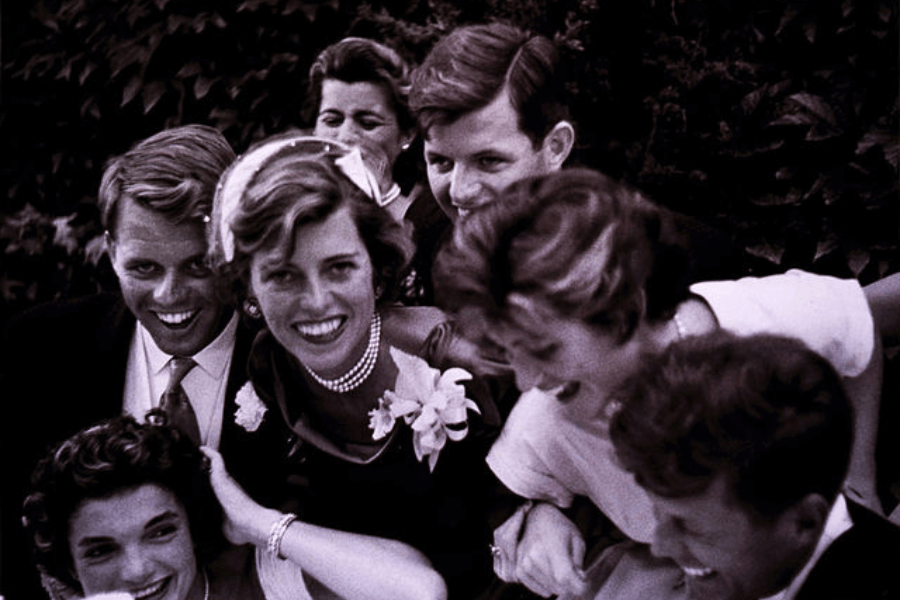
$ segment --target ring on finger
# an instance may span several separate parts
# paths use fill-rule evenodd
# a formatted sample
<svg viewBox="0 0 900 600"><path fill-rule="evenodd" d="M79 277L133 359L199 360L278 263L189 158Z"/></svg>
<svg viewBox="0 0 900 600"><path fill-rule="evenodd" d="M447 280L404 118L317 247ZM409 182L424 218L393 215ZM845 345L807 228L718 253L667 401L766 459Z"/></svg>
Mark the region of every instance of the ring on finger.
<svg viewBox="0 0 900 600"><path fill-rule="evenodd" d="M489 548L491 555L495 558L499 558L501 555L501 550L499 546L493 544L489 544Z"/></svg>

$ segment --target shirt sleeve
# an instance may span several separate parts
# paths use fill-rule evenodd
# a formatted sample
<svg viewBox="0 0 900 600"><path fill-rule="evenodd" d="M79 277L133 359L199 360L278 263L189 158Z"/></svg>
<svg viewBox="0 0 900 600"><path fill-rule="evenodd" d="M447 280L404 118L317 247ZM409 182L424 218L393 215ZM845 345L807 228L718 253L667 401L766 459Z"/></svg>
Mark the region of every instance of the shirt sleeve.
<svg viewBox="0 0 900 600"><path fill-rule="evenodd" d="M499 437L492 447L486 459L489 467L503 484L517 494L525 498L549 502L562 508L567 508L572 504L573 494L561 484L542 457L553 456L548 446L552 441L546 433L555 431L554 427L548 425L547 421L550 416L542 411L543 402L547 400L543 392L533 389L523 394L513 409Z"/></svg>
<svg viewBox="0 0 900 600"><path fill-rule="evenodd" d="M742 336L766 333L796 338L827 359L843 377L854 377L862 373L870 362L874 348L874 323L863 291L858 281L813 274L794 269L784 274L760 278L748 277L733 281L705 282L692 285L691 291L705 299L723 329Z"/></svg>

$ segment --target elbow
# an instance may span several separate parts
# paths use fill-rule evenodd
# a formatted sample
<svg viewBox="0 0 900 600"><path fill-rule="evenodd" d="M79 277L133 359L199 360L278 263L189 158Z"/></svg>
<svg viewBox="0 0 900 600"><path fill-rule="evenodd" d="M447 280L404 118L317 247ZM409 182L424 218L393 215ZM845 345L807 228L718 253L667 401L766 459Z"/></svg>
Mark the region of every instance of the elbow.
<svg viewBox="0 0 900 600"><path fill-rule="evenodd" d="M438 572L430 569L423 573L423 575L416 590L410 590L411 594L411 600L414 598L420 600L447 600L448 596L447 586L444 580Z"/></svg>
<svg viewBox="0 0 900 600"><path fill-rule="evenodd" d="M429 566L421 565L414 572L408 572L406 577L404 577L401 589L395 589L395 599L408 600L448 600L448 592L446 584L442 576L435 570Z"/></svg>

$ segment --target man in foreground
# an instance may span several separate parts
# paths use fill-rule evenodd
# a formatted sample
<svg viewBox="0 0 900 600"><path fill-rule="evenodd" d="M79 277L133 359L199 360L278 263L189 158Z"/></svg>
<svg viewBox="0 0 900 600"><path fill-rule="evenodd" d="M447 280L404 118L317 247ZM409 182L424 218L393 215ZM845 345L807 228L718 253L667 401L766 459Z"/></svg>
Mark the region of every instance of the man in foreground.
<svg viewBox="0 0 900 600"><path fill-rule="evenodd" d="M681 341L645 364L620 397L621 407L610 424L610 435L621 462L650 494L657 518L652 554L671 559L684 573L688 597L745 600L764 598L782 600L849 598L856 600L900 597L900 528L840 493L851 455L853 411L839 379L830 364L797 341L773 336L735 337L722 333ZM628 581L620 572L615 579Z"/></svg>

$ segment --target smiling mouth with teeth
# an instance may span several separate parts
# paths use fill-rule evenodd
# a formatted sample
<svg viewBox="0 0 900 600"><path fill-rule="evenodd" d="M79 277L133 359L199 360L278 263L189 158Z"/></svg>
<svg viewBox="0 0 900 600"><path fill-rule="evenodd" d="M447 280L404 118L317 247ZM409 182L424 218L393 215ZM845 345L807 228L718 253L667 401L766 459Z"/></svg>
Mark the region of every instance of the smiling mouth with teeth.
<svg viewBox="0 0 900 600"><path fill-rule="evenodd" d="M704 578L712 576L715 572L712 568L706 567L701 568L699 567L686 567L682 566L681 568L686 575L695 578Z"/></svg>
<svg viewBox="0 0 900 600"><path fill-rule="evenodd" d="M310 338L321 338L334 333L344 322L344 317L336 317L312 323L297 323L295 326L296 329L302 336Z"/></svg>
<svg viewBox="0 0 900 600"><path fill-rule="evenodd" d="M190 310L192 311L172 312L168 313L156 312L157 318L165 324L171 326L180 326L189 322L199 311L197 310Z"/></svg>
<svg viewBox="0 0 900 600"><path fill-rule="evenodd" d="M166 578L142 589L130 591L130 594L137 600L141 600L159 593L168 585L170 578Z"/></svg>

